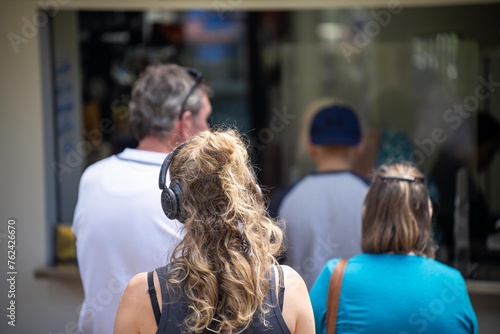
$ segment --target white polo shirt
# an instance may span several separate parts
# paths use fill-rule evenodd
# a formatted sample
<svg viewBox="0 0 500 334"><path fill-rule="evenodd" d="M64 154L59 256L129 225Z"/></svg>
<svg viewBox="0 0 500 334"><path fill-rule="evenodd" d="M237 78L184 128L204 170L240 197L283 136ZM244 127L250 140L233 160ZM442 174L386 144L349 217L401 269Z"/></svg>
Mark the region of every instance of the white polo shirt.
<svg viewBox="0 0 500 334"><path fill-rule="evenodd" d="M158 187L159 170L167 154L126 148L123 152L100 161L88 167L81 177L77 204L72 229L76 236L77 256L85 297L80 313L79 330L83 333L112 333L119 301L127 283L137 273L152 270L168 263L173 249L183 237L182 224L168 219L163 212L160 201L161 191Z"/></svg>

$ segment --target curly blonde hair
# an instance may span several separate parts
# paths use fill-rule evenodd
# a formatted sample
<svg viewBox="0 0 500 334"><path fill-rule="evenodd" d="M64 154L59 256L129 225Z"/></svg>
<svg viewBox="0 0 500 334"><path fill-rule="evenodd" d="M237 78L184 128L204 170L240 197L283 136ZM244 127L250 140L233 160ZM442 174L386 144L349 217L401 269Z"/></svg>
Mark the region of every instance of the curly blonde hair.
<svg viewBox="0 0 500 334"><path fill-rule="evenodd" d="M189 140L186 145L179 150L171 164L170 171L171 179L180 182L182 186L185 236L173 253L169 278L170 284L181 288L189 302L189 314L184 321L184 329L188 332L200 333L212 323L214 317L220 320L219 327L222 333L235 333L247 328L252 322L254 314L260 309L263 324L269 309L264 300L269 288L269 276L273 266L276 262L275 258L281 251L283 235L276 221L272 220L266 213L264 200L250 166L246 146L238 134L232 130L211 132L203 132Z"/></svg>

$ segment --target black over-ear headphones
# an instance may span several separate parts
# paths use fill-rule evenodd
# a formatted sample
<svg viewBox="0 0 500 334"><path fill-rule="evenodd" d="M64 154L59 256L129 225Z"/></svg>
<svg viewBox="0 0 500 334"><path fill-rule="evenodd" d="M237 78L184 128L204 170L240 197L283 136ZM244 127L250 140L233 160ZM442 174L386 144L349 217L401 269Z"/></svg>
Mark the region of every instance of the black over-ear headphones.
<svg viewBox="0 0 500 334"><path fill-rule="evenodd" d="M170 153L166 157L161 167L159 177L159 187L162 191L161 198L161 204L164 212L167 217L172 220L177 220L183 223L183 214L182 205L181 205L183 197L181 184L176 180L171 180L170 185L166 187L166 176L171 163L180 149L185 146L187 142L184 142L178 146ZM256 187L261 196L263 196L262 191L257 181L257 177L253 168L250 168L255 180Z"/></svg>
<svg viewBox="0 0 500 334"><path fill-rule="evenodd" d="M175 180L171 180L169 187L166 184L166 179L168 170L172 161L180 149L185 146L187 142L184 142L175 148L172 152L168 154L163 163L160 170L159 179L159 188L162 189L161 200L161 204L164 212L167 217L172 220L177 220L182 222L183 212L181 204L183 199L182 188L181 184Z"/></svg>

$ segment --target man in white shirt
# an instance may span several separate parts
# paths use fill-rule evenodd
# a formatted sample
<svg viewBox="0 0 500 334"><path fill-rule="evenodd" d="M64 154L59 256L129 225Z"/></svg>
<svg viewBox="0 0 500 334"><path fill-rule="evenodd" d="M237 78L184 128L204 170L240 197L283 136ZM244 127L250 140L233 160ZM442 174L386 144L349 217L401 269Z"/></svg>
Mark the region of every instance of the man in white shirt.
<svg viewBox="0 0 500 334"><path fill-rule="evenodd" d="M131 130L139 143L136 149L127 148L122 152L102 160L88 167L81 177L78 198L72 229L76 236L77 256L85 297L80 313L79 330L83 333L112 333L118 304L127 282L137 273L152 270L167 263L173 249L182 238L181 223L166 218L161 206L158 182L160 168L167 154L179 144L197 133L208 129L208 118L211 113L211 105L208 96L209 88L204 85L201 73L197 70L170 64L149 66L134 85L129 106L129 118Z"/></svg>
<svg viewBox="0 0 500 334"><path fill-rule="evenodd" d="M286 249L284 263L294 268L303 278L308 288L311 288L324 264L332 258L348 258L361 253L361 219L363 202L368 188L368 181L351 171L358 154L358 149L361 139L361 128L356 114L349 107L335 103L320 108L314 116L310 125L308 151L316 165L316 172L306 176L290 188L279 206L279 216L285 221Z"/></svg>

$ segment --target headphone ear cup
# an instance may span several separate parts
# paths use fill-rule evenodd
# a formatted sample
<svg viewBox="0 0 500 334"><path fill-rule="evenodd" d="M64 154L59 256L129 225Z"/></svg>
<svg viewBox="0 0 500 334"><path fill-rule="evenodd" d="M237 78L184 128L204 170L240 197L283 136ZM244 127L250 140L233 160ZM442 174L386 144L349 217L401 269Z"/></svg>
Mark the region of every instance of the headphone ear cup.
<svg viewBox="0 0 500 334"><path fill-rule="evenodd" d="M176 219L176 217L177 205L175 196L169 187L165 187L162 192L161 197L161 204L164 212L167 217L172 220Z"/></svg>
<svg viewBox="0 0 500 334"><path fill-rule="evenodd" d="M181 222L183 223L184 221L184 211L182 206L183 200L183 193L182 186L180 182L176 180L175 180L170 183L170 188L173 193L175 196L177 204L176 215L176 219Z"/></svg>
<svg viewBox="0 0 500 334"><path fill-rule="evenodd" d="M161 202L163 210L165 214L169 219L174 220L178 220L182 223L182 211L181 207L182 197L182 188L179 182L175 181L171 181L170 186L163 189L161 196Z"/></svg>

